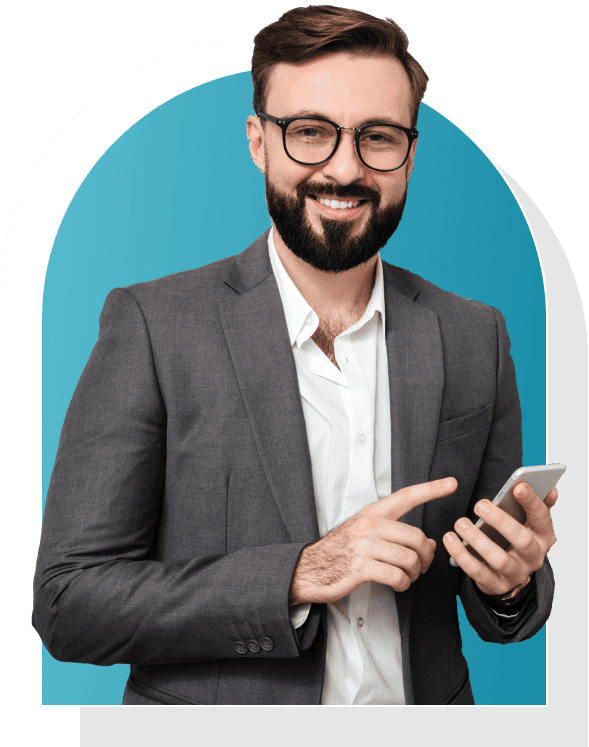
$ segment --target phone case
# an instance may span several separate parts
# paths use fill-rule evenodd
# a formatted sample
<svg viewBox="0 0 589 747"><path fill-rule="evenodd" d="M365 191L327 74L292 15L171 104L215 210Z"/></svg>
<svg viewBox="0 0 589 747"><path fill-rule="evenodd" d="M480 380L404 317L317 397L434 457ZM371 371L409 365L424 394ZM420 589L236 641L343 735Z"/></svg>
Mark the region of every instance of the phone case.
<svg viewBox="0 0 589 747"><path fill-rule="evenodd" d="M526 524L526 515L524 510L513 495L513 490L519 482L524 481L533 489L542 500L547 496L551 489L555 487L566 468L564 464L555 463L547 465L542 465L520 468L514 472L494 499L493 504L498 505L521 524ZM495 529L486 523L481 517L474 525L504 550L509 549L510 543ZM465 546L473 556L484 562L479 553L464 540L462 541ZM450 557L450 564L456 568L458 564Z"/></svg>

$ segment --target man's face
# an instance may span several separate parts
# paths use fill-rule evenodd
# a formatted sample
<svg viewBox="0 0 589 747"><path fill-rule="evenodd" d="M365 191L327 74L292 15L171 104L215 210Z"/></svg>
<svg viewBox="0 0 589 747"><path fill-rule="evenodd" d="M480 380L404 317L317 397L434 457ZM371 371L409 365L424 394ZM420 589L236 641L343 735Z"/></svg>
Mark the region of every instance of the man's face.
<svg viewBox="0 0 589 747"><path fill-rule="evenodd" d="M382 248L395 230L402 216L408 181L413 162L415 142L405 165L396 171L382 172L371 170L360 161L356 151L353 131L343 130L337 151L327 162L316 166L303 166L291 160L283 149L281 128L267 121L264 131L259 118L249 117L248 126L252 156L266 177L266 192L269 212L280 238L294 254L318 269L330 272L340 272L366 262ZM295 65L282 63L272 69L267 90L266 112L277 117L320 116L346 127L356 127L369 122L387 123L410 127L412 95L408 77L399 61L391 57L353 56L347 53L337 53L309 63ZM344 210L324 206L319 202L319 198L354 201L360 200L359 206Z"/></svg>

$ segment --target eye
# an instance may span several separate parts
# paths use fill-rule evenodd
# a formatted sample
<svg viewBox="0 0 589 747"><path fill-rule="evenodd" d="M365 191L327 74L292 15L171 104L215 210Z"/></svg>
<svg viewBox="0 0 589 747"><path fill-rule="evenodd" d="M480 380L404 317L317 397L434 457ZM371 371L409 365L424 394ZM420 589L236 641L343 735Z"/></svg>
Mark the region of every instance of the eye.
<svg viewBox="0 0 589 747"><path fill-rule="evenodd" d="M288 134L294 137L300 138L317 139L329 137L329 133L323 128L312 126L304 126L302 127L293 127L288 129Z"/></svg>
<svg viewBox="0 0 589 747"><path fill-rule="evenodd" d="M402 131L388 126L377 127L368 129L363 132L360 138L361 147L369 149L391 149L404 148L408 142L406 134Z"/></svg>
<svg viewBox="0 0 589 747"><path fill-rule="evenodd" d="M386 136L381 133L370 133L366 136L366 140L367 139L371 142L377 143L385 141L390 138L384 137Z"/></svg>
<svg viewBox="0 0 589 747"><path fill-rule="evenodd" d="M299 145L322 147L333 140L336 136L336 132L333 126L326 122L311 118L307 119L298 119L290 123L285 135L291 143L296 143Z"/></svg>

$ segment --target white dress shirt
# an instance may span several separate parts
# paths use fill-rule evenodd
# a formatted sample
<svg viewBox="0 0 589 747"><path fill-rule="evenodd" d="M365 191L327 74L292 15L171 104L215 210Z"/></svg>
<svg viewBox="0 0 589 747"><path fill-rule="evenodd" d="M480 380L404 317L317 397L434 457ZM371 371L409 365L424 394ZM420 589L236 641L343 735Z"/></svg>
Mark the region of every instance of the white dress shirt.
<svg viewBox="0 0 589 747"><path fill-rule="evenodd" d="M385 314L382 263L379 255L375 283L369 303L361 319L335 338L334 349L339 371L311 338L319 324L319 318L298 290L282 264L274 245L272 228L268 237L270 259L281 297L294 356L311 458L316 509L320 534L324 535L363 508L391 493L391 444L387 353L384 334ZM370 581L361 585L349 595L327 606L327 654L322 705L379 704L404 704L401 649L395 594L391 587ZM291 608L291 618L295 627L303 625L311 606L306 604Z"/></svg>

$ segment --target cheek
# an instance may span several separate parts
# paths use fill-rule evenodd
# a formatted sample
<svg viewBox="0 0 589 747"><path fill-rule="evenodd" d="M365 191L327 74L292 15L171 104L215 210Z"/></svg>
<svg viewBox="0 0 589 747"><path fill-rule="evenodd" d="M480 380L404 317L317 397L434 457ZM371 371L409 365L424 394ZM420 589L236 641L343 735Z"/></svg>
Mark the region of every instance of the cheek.
<svg viewBox="0 0 589 747"><path fill-rule="evenodd" d="M291 191L295 191L299 184L313 175L313 170L299 165L287 157L282 150L282 157L270 156L266 155L267 172L272 183L284 190Z"/></svg>
<svg viewBox="0 0 589 747"><path fill-rule="evenodd" d="M407 180L405 170L405 166L397 172L394 172L390 175L380 175L373 177L373 182L372 186L381 194L381 204L387 205L399 199L403 194L407 184Z"/></svg>

